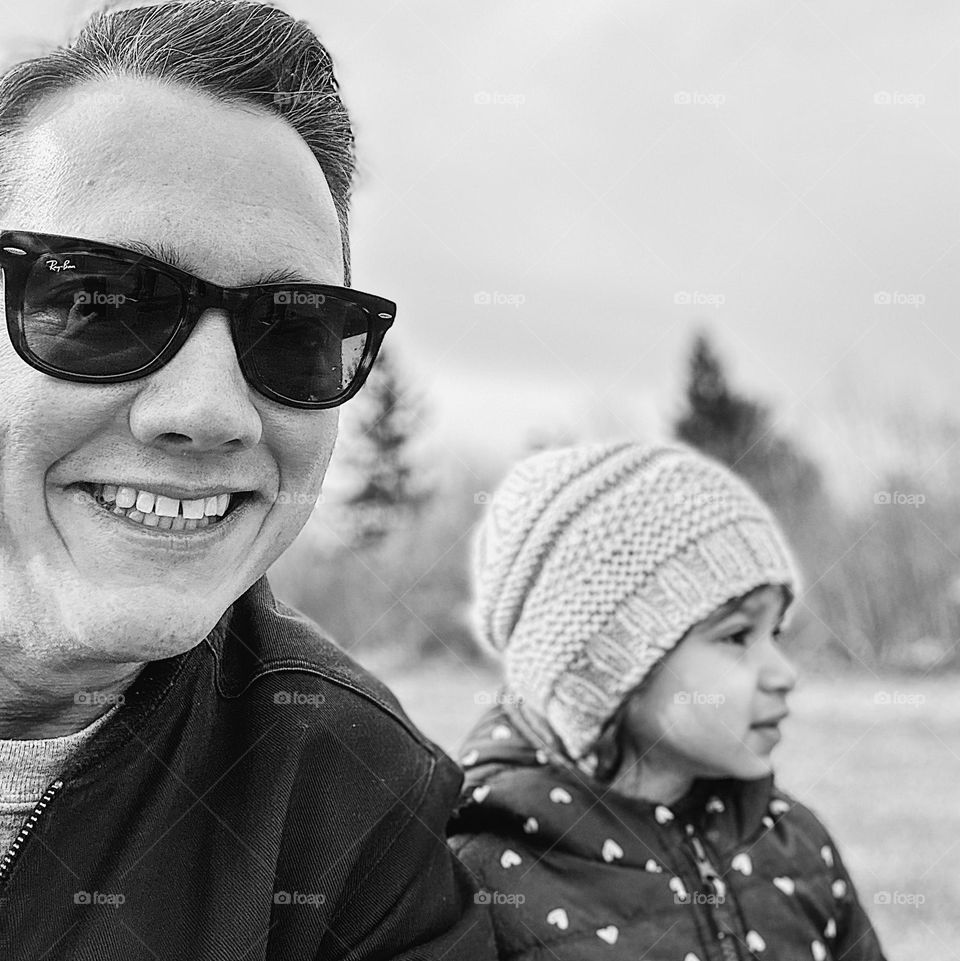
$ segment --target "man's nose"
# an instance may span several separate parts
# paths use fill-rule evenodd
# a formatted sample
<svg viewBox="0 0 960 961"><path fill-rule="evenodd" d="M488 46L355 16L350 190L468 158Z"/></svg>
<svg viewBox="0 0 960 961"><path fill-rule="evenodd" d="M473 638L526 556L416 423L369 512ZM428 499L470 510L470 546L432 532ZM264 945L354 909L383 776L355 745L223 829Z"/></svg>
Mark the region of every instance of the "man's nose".
<svg viewBox="0 0 960 961"><path fill-rule="evenodd" d="M262 424L259 414L250 397L251 390L240 369L230 331L229 321L223 311L209 310L200 319L187 341L166 365L145 378L131 408L130 423L133 434L143 443L163 446L180 452L213 450L218 448L239 449L255 446L260 440Z"/></svg>

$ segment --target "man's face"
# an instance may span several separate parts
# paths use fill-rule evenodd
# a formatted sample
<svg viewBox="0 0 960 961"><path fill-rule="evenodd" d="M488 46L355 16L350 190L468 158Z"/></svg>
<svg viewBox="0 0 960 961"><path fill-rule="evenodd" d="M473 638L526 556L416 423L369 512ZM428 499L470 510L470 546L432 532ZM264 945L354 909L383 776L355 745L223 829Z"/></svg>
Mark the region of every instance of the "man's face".
<svg viewBox="0 0 960 961"><path fill-rule="evenodd" d="M170 656L196 645L231 604L295 538L312 510L329 461L337 431L337 410L306 411L283 406L257 394L242 377L224 312L208 310L186 344L166 366L142 380L103 386L55 380L20 361L5 335L0 340L0 639L59 662L137 662ZM113 242L139 241L173 250L200 278L226 286L251 284L277 269L294 270L316 283L343 284L339 223L324 175L303 140L278 117L214 102L192 92L139 79L98 81L56 97L39 107L16 154L20 184L3 214L0 226ZM209 527L173 536L110 513L75 485L93 481L143 488L254 490L244 510Z"/></svg>

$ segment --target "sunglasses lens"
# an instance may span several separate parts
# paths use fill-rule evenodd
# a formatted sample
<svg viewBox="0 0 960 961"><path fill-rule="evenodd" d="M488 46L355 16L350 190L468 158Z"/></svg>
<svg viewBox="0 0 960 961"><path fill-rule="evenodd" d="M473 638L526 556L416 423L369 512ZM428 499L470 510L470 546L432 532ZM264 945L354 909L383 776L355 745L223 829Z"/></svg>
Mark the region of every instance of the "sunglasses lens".
<svg viewBox="0 0 960 961"><path fill-rule="evenodd" d="M142 369L155 359L174 334L183 309L184 293L173 280L148 268L78 251L40 257L32 268L25 283L23 305L23 333L27 348L39 359L50 366L70 373L106 376L123 374Z"/></svg>
<svg viewBox="0 0 960 961"><path fill-rule="evenodd" d="M246 331L243 361L265 387L285 398L302 403L331 401L348 391L364 357L370 337L370 326L367 311L349 300L300 288L261 296L251 306Z"/></svg>

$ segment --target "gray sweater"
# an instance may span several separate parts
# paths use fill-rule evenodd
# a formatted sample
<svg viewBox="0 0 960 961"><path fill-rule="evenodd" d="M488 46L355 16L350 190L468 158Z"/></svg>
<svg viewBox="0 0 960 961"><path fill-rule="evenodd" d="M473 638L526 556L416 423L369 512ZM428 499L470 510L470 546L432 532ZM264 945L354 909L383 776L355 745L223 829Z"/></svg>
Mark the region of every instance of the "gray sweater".
<svg viewBox="0 0 960 961"><path fill-rule="evenodd" d="M0 739L0 854L9 849L23 825L49 785L65 767L68 761L108 719L117 708L113 707L86 727L72 734L51 738L34 740L12 739Z"/></svg>

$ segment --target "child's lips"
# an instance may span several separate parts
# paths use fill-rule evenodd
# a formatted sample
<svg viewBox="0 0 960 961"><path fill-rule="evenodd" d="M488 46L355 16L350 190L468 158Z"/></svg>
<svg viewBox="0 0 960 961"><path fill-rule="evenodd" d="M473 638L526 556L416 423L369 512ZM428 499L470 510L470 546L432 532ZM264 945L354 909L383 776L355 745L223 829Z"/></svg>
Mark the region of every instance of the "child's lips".
<svg viewBox="0 0 960 961"><path fill-rule="evenodd" d="M772 746L778 743L782 739L782 734L777 724L765 724L761 725L755 725L751 726L751 730L766 743Z"/></svg>
<svg viewBox="0 0 960 961"><path fill-rule="evenodd" d="M789 712L785 711L784 712L763 720L756 722L751 725L752 728L777 728L781 722L788 716Z"/></svg>

